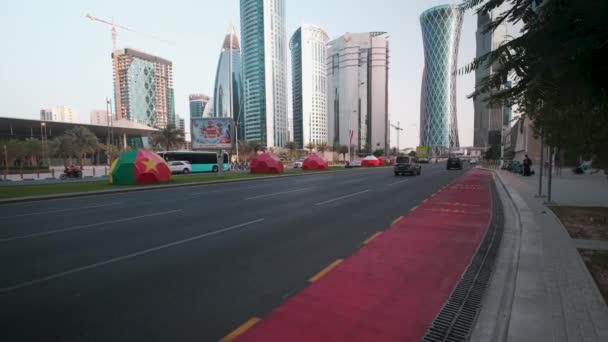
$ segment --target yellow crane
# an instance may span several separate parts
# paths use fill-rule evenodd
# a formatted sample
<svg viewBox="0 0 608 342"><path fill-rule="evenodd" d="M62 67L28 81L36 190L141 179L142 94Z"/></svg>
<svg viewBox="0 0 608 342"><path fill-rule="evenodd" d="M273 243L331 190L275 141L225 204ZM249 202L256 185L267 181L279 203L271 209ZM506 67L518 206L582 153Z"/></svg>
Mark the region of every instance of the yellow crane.
<svg viewBox="0 0 608 342"><path fill-rule="evenodd" d="M117 29L119 29L136 33L167 43L171 43L153 35L136 31L125 26L121 25L115 23L114 20L110 21L98 18L93 16L89 14L86 14L85 17L90 20L99 22L111 26L113 50L113 64L114 68L115 88L115 99L116 111L117 119L122 119L121 103L120 90L120 83L118 62L117 45Z"/></svg>

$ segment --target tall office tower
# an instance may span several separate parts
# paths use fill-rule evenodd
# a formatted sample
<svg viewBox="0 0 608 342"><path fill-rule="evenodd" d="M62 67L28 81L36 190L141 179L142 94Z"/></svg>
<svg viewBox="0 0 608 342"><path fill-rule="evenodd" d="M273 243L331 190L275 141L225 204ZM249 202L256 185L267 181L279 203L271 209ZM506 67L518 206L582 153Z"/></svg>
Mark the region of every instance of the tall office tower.
<svg viewBox="0 0 608 342"><path fill-rule="evenodd" d="M292 61L292 76L293 138L298 147L303 148L310 143L328 143L327 75L326 62L327 57L326 46L329 39L327 35L320 27L306 24L297 29L290 41L290 45Z"/></svg>
<svg viewBox="0 0 608 342"><path fill-rule="evenodd" d="M285 9L285 0L240 0L241 39L244 100L244 130L245 140L256 140L270 147L283 147L288 140L287 75L287 55Z"/></svg>
<svg viewBox="0 0 608 342"><path fill-rule="evenodd" d="M77 115L73 107L61 105L50 108L46 109L41 109L40 114L42 121L55 121L72 122L76 122Z"/></svg>
<svg viewBox="0 0 608 342"><path fill-rule="evenodd" d="M109 117L110 115L107 110L92 110L90 113L90 124L94 125L107 126L109 123Z"/></svg>
<svg viewBox="0 0 608 342"><path fill-rule="evenodd" d="M202 94L189 94L190 115L190 119L202 118L210 105L211 98L209 96Z"/></svg>
<svg viewBox="0 0 608 342"><path fill-rule="evenodd" d="M434 154L442 154L454 147L459 147L459 141L457 123L456 90L456 76L458 51L463 15L463 9L457 5L442 5L428 9L421 14L420 19L422 29L425 63L423 75L421 95L420 130L420 145L430 147Z"/></svg>
<svg viewBox="0 0 608 342"><path fill-rule="evenodd" d="M475 92L469 98L473 97L474 105L474 146L487 148L490 144L490 136L500 136L502 131L505 111L510 112L510 108L504 108L509 104L491 103L487 101L491 93L481 93L477 90L482 86L484 79L491 76L500 67L498 63L491 65L486 63L475 70ZM489 13L478 13L476 40L477 45L476 50L476 56L480 57L496 49L504 42L508 39L508 31L506 22L501 24L493 32L484 32L487 25L493 21L502 11L496 10ZM505 87L510 86L505 83Z"/></svg>
<svg viewBox="0 0 608 342"><path fill-rule="evenodd" d="M214 93L215 103L213 117L226 117L233 118L238 128L237 134L239 139L244 139L244 123L242 123L242 107L243 95L241 58L241 54L238 37L232 28L226 36L223 43L218 63L215 82Z"/></svg>
<svg viewBox="0 0 608 342"><path fill-rule="evenodd" d="M155 56L132 49L127 48L118 51L117 59L120 89L120 108L116 108L117 119L126 119L144 124L152 127L163 128L175 122L174 92L172 81L172 62Z"/></svg>
<svg viewBox="0 0 608 342"><path fill-rule="evenodd" d="M348 33L332 41L327 45L328 111L328 136L329 144L336 145L350 145L352 131L352 146L362 153L370 153L377 149L388 151L388 107L389 35L385 32L368 32L366 33Z"/></svg>

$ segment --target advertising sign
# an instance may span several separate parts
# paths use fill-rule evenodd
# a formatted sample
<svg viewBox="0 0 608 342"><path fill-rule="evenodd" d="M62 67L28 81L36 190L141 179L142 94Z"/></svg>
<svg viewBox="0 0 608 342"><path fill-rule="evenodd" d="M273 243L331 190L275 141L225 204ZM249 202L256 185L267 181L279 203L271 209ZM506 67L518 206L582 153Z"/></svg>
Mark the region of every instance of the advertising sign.
<svg viewBox="0 0 608 342"><path fill-rule="evenodd" d="M234 123L232 118L200 118L200 119L191 119L191 126L192 148L195 149L232 149L234 142L233 134L234 130Z"/></svg>
<svg viewBox="0 0 608 342"><path fill-rule="evenodd" d="M418 158L429 158L428 151L428 147L424 146L418 146L416 149L416 154Z"/></svg>

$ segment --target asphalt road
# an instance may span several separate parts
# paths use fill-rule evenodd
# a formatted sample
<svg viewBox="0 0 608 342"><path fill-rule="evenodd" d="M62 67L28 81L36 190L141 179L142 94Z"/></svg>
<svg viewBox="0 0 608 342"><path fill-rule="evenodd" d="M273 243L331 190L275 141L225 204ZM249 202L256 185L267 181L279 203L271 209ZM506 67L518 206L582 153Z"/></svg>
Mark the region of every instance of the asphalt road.
<svg viewBox="0 0 608 342"><path fill-rule="evenodd" d="M289 297L306 286L308 279L336 259L347 257L361 247L363 241L376 232L387 228L397 218L464 172L445 170L445 164L423 166L422 175L417 177L395 177L389 168L355 170L346 172L101 196L7 205L0 206L0 341L214 341L225 335L251 317L263 317Z"/></svg>

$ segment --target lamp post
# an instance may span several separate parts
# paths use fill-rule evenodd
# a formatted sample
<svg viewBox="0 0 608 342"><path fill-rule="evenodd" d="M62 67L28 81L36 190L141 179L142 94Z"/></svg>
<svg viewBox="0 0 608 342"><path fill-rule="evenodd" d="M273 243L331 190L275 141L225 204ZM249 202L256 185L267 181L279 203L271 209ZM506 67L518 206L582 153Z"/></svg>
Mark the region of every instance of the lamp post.
<svg viewBox="0 0 608 342"><path fill-rule="evenodd" d="M3 147L4 153L5 171L4 178L5 182L7 180L8 170L8 159L7 148L6 143Z"/></svg>

